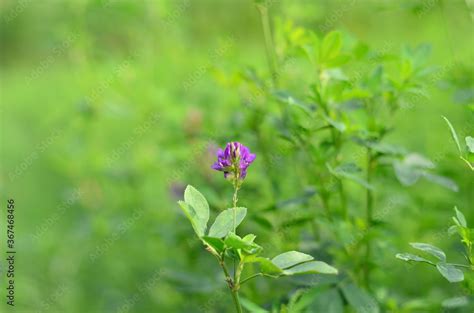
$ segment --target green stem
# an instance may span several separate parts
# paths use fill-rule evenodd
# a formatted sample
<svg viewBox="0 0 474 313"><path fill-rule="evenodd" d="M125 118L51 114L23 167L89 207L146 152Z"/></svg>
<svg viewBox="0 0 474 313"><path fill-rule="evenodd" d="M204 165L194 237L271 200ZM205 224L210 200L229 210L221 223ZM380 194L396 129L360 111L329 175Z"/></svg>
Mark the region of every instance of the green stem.
<svg viewBox="0 0 474 313"><path fill-rule="evenodd" d="M221 267L222 268L226 278L226 281L231 292L232 297L237 313L243 313L238 293L238 288L237 290L236 285L229 272L222 258L219 258L219 263Z"/></svg>
<svg viewBox="0 0 474 313"><path fill-rule="evenodd" d="M465 243L466 247L466 256L468 261L471 266L473 265L473 261L472 248L472 243L471 241L467 241L469 242Z"/></svg>
<svg viewBox="0 0 474 313"><path fill-rule="evenodd" d="M340 197L341 205L342 209L342 213L345 220L348 220L348 214L347 203L347 199L345 194L342 180L338 180L338 189Z"/></svg>
<svg viewBox="0 0 474 313"><path fill-rule="evenodd" d="M234 235L236 232L236 209L238 198L238 193L240 186L239 178L237 178L234 182L233 206L233 229ZM233 262L234 282L238 281L237 280L237 278L236 263L234 258ZM234 303L236 298L238 301L238 294L235 298L233 294ZM233 290L233 288L230 289Z"/></svg>
<svg viewBox="0 0 474 313"><path fill-rule="evenodd" d="M236 232L236 210L238 198L238 192L240 188L240 185L238 181L235 181L234 184L233 204L233 230L235 234Z"/></svg>
<svg viewBox="0 0 474 313"><path fill-rule="evenodd" d="M246 282L254 278L258 277L263 276L263 273L258 273L253 275L252 275L244 279L240 282L240 285L242 285Z"/></svg>
<svg viewBox="0 0 474 313"><path fill-rule="evenodd" d="M270 151L266 143L266 141L262 132L262 126L264 118L263 116L259 116L253 128L254 132L256 133L256 137L258 145L261 149L263 160L264 165L265 163L264 171L265 169L266 174L270 179L271 186L272 198L276 200L279 193L279 188L278 181L275 175L275 171L272 171L272 167L275 166L274 162L275 161L271 159L270 155L274 155L274 152ZM264 114L256 112L255 114Z"/></svg>
<svg viewBox="0 0 474 313"><path fill-rule="evenodd" d="M242 309L240 302L239 295L238 296L238 291L231 290L231 292L234 304L235 304L236 310L238 313L242 313L243 312Z"/></svg>
<svg viewBox="0 0 474 313"><path fill-rule="evenodd" d="M366 242L366 252L364 266L364 280L366 288L370 288L370 269L371 245L371 241L369 233ZM372 225L373 198L372 190L367 187L366 196L366 226L369 230ZM373 164L372 156L370 148L367 148L367 183L370 184L372 178Z"/></svg>
<svg viewBox="0 0 474 313"><path fill-rule="evenodd" d="M449 264L454 266L459 267L470 269L472 269L472 266L462 264L450 263Z"/></svg>
<svg viewBox="0 0 474 313"><path fill-rule="evenodd" d="M277 75L276 59L273 41L268 12L268 7L264 4L257 4L257 9L258 7L260 13L265 42L266 51L268 64L271 74L274 89L278 86L277 82L278 74Z"/></svg>

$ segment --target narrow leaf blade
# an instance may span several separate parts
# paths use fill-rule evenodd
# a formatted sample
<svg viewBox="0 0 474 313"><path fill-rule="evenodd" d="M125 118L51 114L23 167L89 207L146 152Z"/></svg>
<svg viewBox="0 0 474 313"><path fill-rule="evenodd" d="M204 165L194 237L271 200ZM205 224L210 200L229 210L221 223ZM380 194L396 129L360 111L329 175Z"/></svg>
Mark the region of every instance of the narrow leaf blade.
<svg viewBox="0 0 474 313"><path fill-rule="evenodd" d="M442 116L443 118L446 122L451 132L451 135L456 144L457 147L460 155L462 155L462 151L457 134L454 128L449 120L444 116Z"/></svg>

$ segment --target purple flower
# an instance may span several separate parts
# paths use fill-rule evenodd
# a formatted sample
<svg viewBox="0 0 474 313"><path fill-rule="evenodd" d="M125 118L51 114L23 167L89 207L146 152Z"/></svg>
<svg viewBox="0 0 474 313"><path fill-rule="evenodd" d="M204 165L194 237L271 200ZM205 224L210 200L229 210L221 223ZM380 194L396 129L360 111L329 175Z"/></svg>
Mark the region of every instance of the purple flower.
<svg viewBox="0 0 474 313"><path fill-rule="evenodd" d="M251 163L256 159L256 154L250 153L250 149L238 142L231 142L227 144L225 150L218 149L217 154L217 162L212 165L213 169L224 172L224 177L226 178L239 179L243 180L247 174L247 169Z"/></svg>

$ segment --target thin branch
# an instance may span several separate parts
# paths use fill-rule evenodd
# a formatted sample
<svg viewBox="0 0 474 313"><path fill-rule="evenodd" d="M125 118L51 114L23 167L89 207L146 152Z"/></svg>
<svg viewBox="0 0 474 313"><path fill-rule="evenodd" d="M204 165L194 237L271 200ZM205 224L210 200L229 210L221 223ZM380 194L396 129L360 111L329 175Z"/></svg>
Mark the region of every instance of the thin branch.
<svg viewBox="0 0 474 313"><path fill-rule="evenodd" d="M258 273L253 275L252 275L244 279L240 282L240 286L241 285L250 280L257 277L264 276L264 274L262 273Z"/></svg>

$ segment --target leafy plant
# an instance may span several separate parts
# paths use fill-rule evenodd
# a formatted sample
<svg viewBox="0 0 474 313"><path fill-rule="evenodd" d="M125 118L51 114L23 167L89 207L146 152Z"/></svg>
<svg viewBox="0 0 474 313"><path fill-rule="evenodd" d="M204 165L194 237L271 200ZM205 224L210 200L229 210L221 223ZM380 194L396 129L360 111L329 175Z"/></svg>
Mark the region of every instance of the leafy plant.
<svg viewBox="0 0 474 313"><path fill-rule="evenodd" d="M474 171L474 167L469 159L473 156L474 152L474 138L470 136L466 136L465 139L465 147L462 147L457 134L453 126L449 120L444 116L442 116L445 121L447 124L450 130L451 135L456 145L457 149L459 153L459 158L465 162L472 171Z"/></svg>
<svg viewBox="0 0 474 313"><path fill-rule="evenodd" d="M248 234L241 236L237 235L237 228L243 221L247 213L247 208L237 207L238 197L238 192L247 174L247 168L255 160L255 154L251 154L248 148L237 142L232 142L227 144L225 151L219 149L217 153L218 159L212 168L224 172L224 177L230 181L234 188L233 203L232 207L221 212L216 218L213 224L208 229L208 223L210 214L209 205L205 197L193 186L187 185L184 194L184 201L179 201L179 205L190 222L196 234L206 248L217 260L223 272L234 302L237 312L242 312L239 296L240 287L247 282L256 277L263 276L275 278L303 274L337 274L338 270L324 262L315 260L312 256L298 251L289 251L271 258L260 256L263 248L255 242L256 235ZM242 279L245 265L258 264L260 268L259 272ZM233 261L233 271L229 270L228 261Z"/></svg>
<svg viewBox="0 0 474 313"><path fill-rule="evenodd" d="M423 252L432 258L426 258L415 254L407 253L400 253L396 254L397 258L410 263L414 262L419 263L425 263L437 268L438 272L451 283L460 282L464 280L464 272L460 269L474 271L472 248L472 244L474 239L472 236L472 230L468 228L466 220L463 214L455 206L455 216L452 217L455 224L450 227L448 231L450 235L457 233L460 237L462 242L466 249L465 255L468 265L451 263L447 262L446 253L439 248L430 244L424 243L409 243L412 247Z"/></svg>
<svg viewBox="0 0 474 313"><path fill-rule="evenodd" d="M372 269L377 266L373 263L374 248L377 243L376 233L384 227L375 220L374 213L377 203L379 177L389 168L393 169L394 176L403 186L411 186L421 178L456 192L458 188L457 184L449 178L437 174L435 164L419 153L408 151L404 148L387 142L387 135L394 131L393 117L398 111L413 107L417 99L425 97L426 78L431 69L426 63L431 50L428 45L421 45L415 48L406 47L397 55L391 53L389 48L371 49L363 43L340 31L332 31L322 36L310 30L296 26L290 22L279 22L275 44L277 58L272 53L268 79L254 70L242 74L242 84L246 86L249 94L244 95L249 108L246 112L249 121L258 121L255 126L257 137L263 138L265 120L276 132L266 136L278 135L290 148L287 157L305 166L301 174L307 184L316 187L315 197L310 199L311 206L316 208L318 218L326 220L323 226L309 218L315 241L319 241L326 228L335 229L341 225L363 234L358 243L337 253L341 260L354 268L349 269L358 284L370 289ZM362 192L357 194L365 204L364 212L351 212L347 189L354 183L362 187ZM266 148L262 156L280 154L276 143ZM270 103L279 104L280 112L267 112L264 107ZM279 181L274 181L274 198L278 197ZM337 244L342 239L336 231L331 239ZM289 65L299 75L291 76L288 69Z"/></svg>

